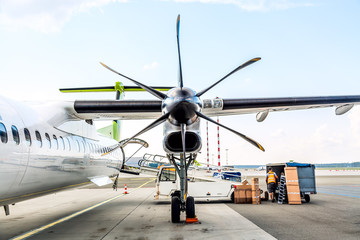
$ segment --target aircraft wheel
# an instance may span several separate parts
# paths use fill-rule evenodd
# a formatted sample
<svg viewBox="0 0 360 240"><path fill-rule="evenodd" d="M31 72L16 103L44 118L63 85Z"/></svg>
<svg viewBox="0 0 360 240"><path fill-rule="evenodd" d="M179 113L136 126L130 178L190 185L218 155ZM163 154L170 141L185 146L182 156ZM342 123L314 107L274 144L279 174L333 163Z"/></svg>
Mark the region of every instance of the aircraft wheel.
<svg viewBox="0 0 360 240"><path fill-rule="evenodd" d="M171 220L173 223L177 223L180 222L180 198L177 196L173 196L171 200Z"/></svg>
<svg viewBox="0 0 360 240"><path fill-rule="evenodd" d="M193 197L189 196L188 198L187 196L186 205L186 217L189 218L195 218L195 202Z"/></svg>

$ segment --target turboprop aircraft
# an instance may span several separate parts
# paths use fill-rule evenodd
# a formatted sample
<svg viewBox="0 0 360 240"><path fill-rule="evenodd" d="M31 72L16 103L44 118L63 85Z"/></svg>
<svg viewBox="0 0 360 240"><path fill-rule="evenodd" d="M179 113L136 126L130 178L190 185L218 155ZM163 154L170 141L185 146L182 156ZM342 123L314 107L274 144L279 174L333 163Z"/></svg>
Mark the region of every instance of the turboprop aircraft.
<svg viewBox="0 0 360 240"><path fill-rule="evenodd" d="M0 97L0 206L4 206L5 214L10 215L9 205L28 199L89 183L91 181L98 185L102 185L113 182L108 177L118 176L119 172L130 173L124 167L125 154L123 148L127 143L136 143L147 147L148 143L140 139L135 138L128 141L115 151L105 156L101 155L119 144L120 138L120 124L118 120L113 120L113 125L97 131L91 118L79 118L73 108L74 102L39 102L33 103L29 102L23 103ZM87 89L86 92L98 92L111 91L116 92L116 99L120 101L125 91L139 91L139 87L124 86L118 81L115 86ZM84 89L61 89L62 92L84 92ZM168 90L170 87L153 87L159 91Z"/></svg>
<svg viewBox="0 0 360 240"><path fill-rule="evenodd" d="M204 119L232 132L264 152L264 147L254 140L239 132L214 121L210 117L214 116L233 115L257 113L256 118L258 122L264 121L270 112L327 107L336 107L335 114L340 115L346 113L356 104L360 104L360 95L307 97L235 99L201 99L202 95L236 72L260 60L260 58L254 58L242 64L210 86L198 92L184 86L181 63L179 34L180 26L180 16L177 17L176 30L179 71L178 86L169 90L166 94L153 87L148 86L118 72L101 62L104 67L124 78L134 83L140 88L155 96L159 100L79 100L59 103L55 105L47 104L27 106L0 98L0 132L1 136L0 151L0 205L7 206L18 201L54 191L63 189L66 185L80 185L92 176L108 176L118 173L122 163L119 159L121 149L135 138L157 126L163 124L164 131L163 147L169 160L174 166L180 181L180 189L173 194L171 201L171 222L179 222L181 212L186 212L186 218L195 218L195 205L193 196L188 196L187 173L189 167L194 161L202 146L200 131L200 120ZM107 120L138 119L157 119L127 140L117 142L96 135L92 122L98 119ZM13 139L8 138L9 133L5 129L11 129ZM91 91L93 88L83 88L82 91ZM119 85L118 89L124 88Z"/></svg>

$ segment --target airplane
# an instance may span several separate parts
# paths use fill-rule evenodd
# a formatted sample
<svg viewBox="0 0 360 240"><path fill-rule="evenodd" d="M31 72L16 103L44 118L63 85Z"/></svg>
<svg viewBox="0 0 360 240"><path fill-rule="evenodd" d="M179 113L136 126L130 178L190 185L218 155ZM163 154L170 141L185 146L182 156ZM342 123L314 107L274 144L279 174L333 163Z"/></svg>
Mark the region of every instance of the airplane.
<svg viewBox="0 0 360 240"><path fill-rule="evenodd" d="M186 218L195 218L195 204L193 196L188 196L187 173L190 166L195 160L202 146L200 131L200 119L211 122L234 133L260 150L265 151L264 147L256 141L237 131L218 123L209 117L218 116L248 114L254 113L258 122L264 121L270 112L329 107L335 107L335 114L341 115L349 111L355 105L360 104L360 95L337 96L301 97L273 98L201 99L202 95L236 72L260 60L259 56L247 61L210 86L198 92L184 86L181 61L179 32L180 28L180 14L176 21L177 54L179 67L178 86L169 90L166 94L155 88L144 84L122 74L102 63L105 68L132 82L145 91L155 96L158 100L118 100L81 100L33 105L19 103L0 97L0 134L2 143L0 143L0 203L8 213L9 205L18 201L61 190L69 186L78 186L86 182L93 177L101 179L107 176L113 176L118 173L122 166L122 161L118 159L122 148L133 139L159 125L163 124L164 135L163 142L163 148L169 161L175 168L180 181L180 190L175 192L171 199L171 221L175 223L179 222L181 213L186 211ZM97 135L92 121L100 119L105 120L148 119L157 119L143 129L129 138L120 142Z"/></svg>
<svg viewBox="0 0 360 240"><path fill-rule="evenodd" d="M111 126L96 130L93 119L79 117L75 111L73 102L69 101L59 102L19 102L0 96L0 204L4 208L6 216L10 214L9 205L28 199L87 184L91 181L100 186L113 182L108 177L117 177L120 172L134 174L126 169L124 147L131 142L147 147L148 143L140 139L134 138L129 141L120 148L105 157L101 155L120 143L120 121L114 120ZM138 87L124 86L120 82L116 82L115 86L86 89L60 89L61 92L116 92L116 99L119 100L123 98L125 92L143 90ZM160 91L166 91L170 87L153 87Z"/></svg>

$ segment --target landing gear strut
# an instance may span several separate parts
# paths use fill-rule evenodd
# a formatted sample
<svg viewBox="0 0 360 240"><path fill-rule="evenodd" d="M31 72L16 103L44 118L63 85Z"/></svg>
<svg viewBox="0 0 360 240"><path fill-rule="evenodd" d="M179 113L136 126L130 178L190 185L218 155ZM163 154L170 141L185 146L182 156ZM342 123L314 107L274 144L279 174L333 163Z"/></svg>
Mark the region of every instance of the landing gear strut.
<svg viewBox="0 0 360 240"><path fill-rule="evenodd" d="M178 176L180 180L180 191L175 192L172 197L171 202L171 220L174 224L180 222L180 216L181 212L186 212L186 218L195 218L195 202L193 197L187 196L188 188L187 171L190 165L195 160L196 154L190 154L190 156L185 158L182 153L178 159L173 155L167 155L169 160L175 167Z"/></svg>

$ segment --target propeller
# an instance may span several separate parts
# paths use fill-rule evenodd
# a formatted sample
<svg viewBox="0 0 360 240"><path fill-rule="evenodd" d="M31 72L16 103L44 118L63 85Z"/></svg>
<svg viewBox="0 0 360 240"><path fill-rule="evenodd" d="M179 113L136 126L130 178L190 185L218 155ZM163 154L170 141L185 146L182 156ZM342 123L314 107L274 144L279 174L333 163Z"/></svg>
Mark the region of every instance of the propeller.
<svg viewBox="0 0 360 240"><path fill-rule="evenodd" d="M181 64L180 49L179 37L180 23L180 15L178 15L176 25L177 43L179 66L179 75L178 84L181 91L177 97L181 101L173 102L171 106L172 107L168 107L169 111L130 138L125 141L120 142L117 146L108 152L103 154L104 155L108 154L120 147L124 146L133 139L155 127L164 122L168 119L170 115L174 116L178 115L182 117L188 113L192 113L187 115L195 114L199 117L211 122L236 134L256 147L263 151L265 151L263 147L258 143L252 139L234 130L219 123L204 115L197 110L193 110L201 106L184 108L184 104L191 104L195 105L201 100L198 98L222 81L236 72L260 60L262 58L254 58L246 62L239 66L219 80L210 86L195 95L191 96L194 100L194 102L187 102L184 96L182 100L183 83L182 70ZM151 87L145 85L118 72L104 64L105 63L100 62L100 64L109 70L131 81L146 91L150 93L161 100L165 100L168 96L161 92ZM186 158L186 125L192 123L180 123L181 133L182 149L184 161Z"/></svg>
<svg viewBox="0 0 360 240"><path fill-rule="evenodd" d="M182 71L181 61L180 50L179 35L180 25L180 15L178 15L177 20L176 26L177 34L177 46L178 52L179 68L179 75L178 84L181 89L183 88L183 84Z"/></svg>
<svg viewBox="0 0 360 240"><path fill-rule="evenodd" d="M254 58L246 62L238 67L222 78L216 82L212 85L196 94L197 97L199 97L205 93L219 83L234 73L254 63L260 60L261 59L259 56L258 58Z"/></svg>
<svg viewBox="0 0 360 240"><path fill-rule="evenodd" d="M182 146L183 154L183 158L186 159L186 147L185 143L186 144L185 140L186 130L186 124L181 124L181 132Z"/></svg>
<svg viewBox="0 0 360 240"><path fill-rule="evenodd" d="M104 64L105 63L100 62L100 64L109 70L129 80L133 82L140 87L146 91L150 93L156 97L162 100L167 96L163 93L154 89L139 82L120 73L111 68Z"/></svg>

